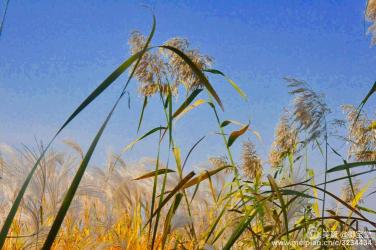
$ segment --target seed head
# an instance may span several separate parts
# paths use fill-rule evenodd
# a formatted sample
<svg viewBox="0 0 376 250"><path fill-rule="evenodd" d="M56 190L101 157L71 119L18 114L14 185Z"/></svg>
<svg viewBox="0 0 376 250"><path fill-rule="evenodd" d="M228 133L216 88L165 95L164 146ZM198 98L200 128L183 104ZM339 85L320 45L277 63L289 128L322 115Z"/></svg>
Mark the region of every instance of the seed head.
<svg viewBox="0 0 376 250"><path fill-rule="evenodd" d="M272 167L277 167L281 166L282 162L286 156L293 153L296 149L297 141L298 130L291 126L289 119L289 115L286 110L285 112L281 117L276 129L274 142L272 144L272 148L269 154L269 162Z"/></svg>
<svg viewBox="0 0 376 250"><path fill-rule="evenodd" d="M376 129L373 127L372 122L364 113L358 114L358 110L354 106L350 105L343 105L342 107L344 112L345 112L348 123L348 129L347 140L350 144L349 151L349 156L359 161L372 161L376 160Z"/></svg>
<svg viewBox="0 0 376 250"><path fill-rule="evenodd" d="M294 96L293 119L296 124L299 131L304 131L306 134L306 138L305 142L308 143L321 137L326 134L326 114L330 111L326 104L322 95L318 94L308 87L307 83L291 78L284 78L288 82L288 86L292 91L288 92Z"/></svg>
<svg viewBox="0 0 376 250"><path fill-rule="evenodd" d="M257 154L253 143L249 141L247 141L243 143L242 154L242 165L243 171L246 177L250 179L255 180L253 179L259 180L262 175L263 169L262 165L261 160Z"/></svg>

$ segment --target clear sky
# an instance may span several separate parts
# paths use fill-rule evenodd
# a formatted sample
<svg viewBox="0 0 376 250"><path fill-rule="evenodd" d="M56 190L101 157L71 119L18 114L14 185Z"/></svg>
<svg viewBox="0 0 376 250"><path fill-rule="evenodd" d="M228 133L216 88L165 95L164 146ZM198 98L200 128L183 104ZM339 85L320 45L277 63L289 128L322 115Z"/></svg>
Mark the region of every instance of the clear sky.
<svg viewBox="0 0 376 250"><path fill-rule="evenodd" d="M127 40L132 30L138 29L145 33L149 32L151 24L150 12L141 6L145 4L153 7L157 20L157 28L153 44L161 43L174 36L188 38L193 46L216 59L214 67L226 73L248 94L249 102L245 104L226 83L218 78L212 78L212 82L224 104L226 112L220 114L222 119L234 119L245 122L251 120L251 126L261 134L263 142L257 144L259 152L265 157L272 141L275 126L284 107L291 103L283 77L290 76L307 81L314 89L325 93L327 102L333 110L333 117L341 117L339 105L346 103L358 104L375 80L376 50L370 47L370 37L365 34L367 24L364 20L365 1L354 0L278 1L126 1L11 1L0 43L0 141L20 148L22 144L34 145L34 138L47 142L70 113L113 69L129 56ZM193 157L197 163L211 156L225 153L220 138L211 134L216 129L214 119L207 107L201 107L176 124L177 143L183 148L183 155L202 135L209 135ZM94 161L101 162L108 150L118 151L137 137L136 132L137 122L142 100L136 93L136 82L131 85L131 111L127 108L127 100L119 107L98 148ZM74 139L86 149L111 106L124 81L124 76L70 125L55 144L58 148L64 138ZM133 149L126 157L133 160L143 156L155 156L156 141L154 136ZM151 104L145 114L146 118L141 133L165 123L163 117ZM375 101L371 101L367 107L368 111L374 110ZM234 147L235 153L239 147L238 142ZM255 142L255 137L249 134L249 138Z"/></svg>

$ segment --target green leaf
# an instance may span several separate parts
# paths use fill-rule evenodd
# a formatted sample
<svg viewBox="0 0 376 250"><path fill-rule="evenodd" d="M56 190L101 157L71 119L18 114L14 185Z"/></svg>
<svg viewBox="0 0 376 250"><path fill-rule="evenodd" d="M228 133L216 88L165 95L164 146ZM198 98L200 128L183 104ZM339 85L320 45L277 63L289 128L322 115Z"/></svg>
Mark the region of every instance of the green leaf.
<svg viewBox="0 0 376 250"><path fill-rule="evenodd" d="M303 193L305 192L301 192L294 190L292 190L280 189L281 194L284 195L294 195L300 197L308 198L313 199L322 200L322 199ZM307 191L306 189L305 191Z"/></svg>
<svg viewBox="0 0 376 250"><path fill-rule="evenodd" d="M373 169L366 171L355 174L353 174L349 176L342 177L330 180L329 180L326 182L327 184L330 183L342 180L347 179L350 177L354 177L359 176L365 174L372 173L370 172L375 172L376 170L376 169ZM324 182L319 184L318 183L318 187L319 185L323 185L326 183Z"/></svg>
<svg viewBox="0 0 376 250"><path fill-rule="evenodd" d="M288 226L288 220L286 207L285 202L282 196L279 188L276 183L274 179L271 175L268 175L267 177L271 186L273 192L275 192L280 202L280 204L282 212L284 218L285 230L287 232L289 231ZM289 240L289 234L287 234L287 240Z"/></svg>
<svg viewBox="0 0 376 250"><path fill-rule="evenodd" d="M239 130L232 132L229 137L227 145L229 147L234 143L237 138L243 134L248 130L249 124L245 126Z"/></svg>
<svg viewBox="0 0 376 250"><path fill-rule="evenodd" d="M146 96L145 95L143 105L140 117L138 126L137 131L138 132L141 126L141 125L143 118L144 112L148 102L147 99L148 101L148 97Z"/></svg>
<svg viewBox="0 0 376 250"><path fill-rule="evenodd" d="M214 69L206 69L203 71L208 72L214 74L220 75L224 77L232 86L238 93L240 96L246 100L247 100L247 96L243 90L232 80L229 78L222 72L218 70Z"/></svg>
<svg viewBox="0 0 376 250"><path fill-rule="evenodd" d="M153 212L148 220L145 225L144 228L148 225L155 215L157 215L160 211L167 203L170 199L174 197L175 194L179 192L182 188L182 187L196 174L192 171L179 182L175 187L166 197L159 205L157 209Z"/></svg>
<svg viewBox="0 0 376 250"><path fill-rule="evenodd" d="M207 102L208 101L201 99L199 99L194 102L194 103L190 105L186 108L177 116L176 116L175 120L181 119L184 115L193 109Z"/></svg>
<svg viewBox="0 0 376 250"><path fill-rule="evenodd" d="M195 89L182 104L174 113L173 116L173 118L175 118L183 112L192 102L202 90L203 89Z"/></svg>
<svg viewBox="0 0 376 250"><path fill-rule="evenodd" d="M176 171L166 168L164 169L157 169L159 170L149 172L141 176L134 179L135 180L139 180L148 178L167 173L173 173Z"/></svg>
<svg viewBox="0 0 376 250"><path fill-rule="evenodd" d="M199 143L205 139L205 136L204 136L200 138L190 149L184 161L182 167L182 171L186 165L187 161L188 161L189 157L193 151L198 145Z"/></svg>
<svg viewBox="0 0 376 250"><path fill-rule="evenodd" d="M169 99L168 105L169 103L168 108L168 121L169 137L169 144L171 147L172 143L172 131L173 127L172 122L173 119L172 114L172 92L169 84L169 96L168 101Z"/></svg>
<svg viewBox="0 0 376 250"><path fill-rule="evenodd" d="M364 162L356 162L350 163L339 165L328 170L327 173L329 173L344 170L352 168L361 166L374 165L376 164L376 161L366 161Z"/></svg>
<svg viewBox="0 0 376 250"><path fill-rule="evenodd" d="M226 207L223 207L220 213L216 219L211 227L207 236L206 235L205 243L208 242L209 239L211 235L212 235L220 220L224 214L226 210Z"/></svg>
<svg viewBox="0 0 376 250"><path fill-rule="evenodd" d="M236 241L247 228L251 222L254 217L256 213L253 213L253 214L249 216L245 216L242 220L238 225L230 237L226 244L223 248L223 250L230 250L233 245Z"/></svg>
<svg viewBox="0 0 376 250"><path fill-rule="evenodd" d="M361 210L365 211L369 213L376 214L376 211L372 209L358 205L356 205L357 208Z"/></svg>
<svg viewBox="0 0 376 250"><path fill-rule="evenodd" d="M356 123L359 117L364 106L367 102L370 97L376 92L376 83L375 81L372 87L369 91L365 97L361 102L357 109L358 109L358 112L354 122L354 124Z"/></svg>
<svg viewBox="0 0 376 250"><path fill-rule="evenodd" d="M171 222L173 217L174 216L179 205L183 196L183 194L179 193L177 194L176 195L174 201L171 206L167 214L164 225L162 237L162 249L164 249L164 248L168 234L169 234L171 226Z"/></svg>
<svg viewBox="0 0 376 250"><path fill-rule="evenodd" d="M226 120L224 121L220 124L220 127L224 127L232 123L230 122L232 121Z"/></svg>
<svg viewBox="0 0 376 250"><path fill-rule="evenodd" d="M184 185L182 189L186 189L193 186L198 184L212 176L225 169L228 168L233 167L229 165L226 165L210 171L207 171L201 174L188 182Z"/></svg>
<svg viewBox="0 0 376 250"><path fill-rule="evenodd" d="M162 130L166 130L167 128L168 127L164 127L160 126L161 127L157 127L152 129L142 136L138 138L126 146L122 151L124 152L130 149L131 148L137 143L143 139L156 132Z"/></svg>
<svg viewBox="0 0 376 250"><path fill-rule="evenodd" d="M2 19L0 25L0 38L1 36L4 25L7 12L9 4L9 1L11 0L6 0L5 3L5 9L3 13Z"/></svg>

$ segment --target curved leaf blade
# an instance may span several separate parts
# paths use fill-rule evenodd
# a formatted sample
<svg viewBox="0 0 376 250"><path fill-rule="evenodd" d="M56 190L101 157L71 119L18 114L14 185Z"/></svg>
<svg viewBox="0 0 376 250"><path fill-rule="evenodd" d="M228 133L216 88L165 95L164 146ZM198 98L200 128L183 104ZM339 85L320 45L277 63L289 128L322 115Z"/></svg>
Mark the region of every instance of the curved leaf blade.
<svg viewBox="0 0 376 250"><path fill-rule="evenodd" d="M165 168L161 169L157 169L159 170L149 172L141 176L134 179L135 180L140 180L149 178L154 177L157 175L159 175L167 173L174 173L175 171L171 169Z"/></svg>
<svg viewBox="0 0 376 250"><path fill-rule="evenodd" d="M232 80L228 77L222 72L216 69L206 69L203 71L208 72L214 74L220 75L224 77L226 81L230 83L235 90L237 91L240 96L246 100L247 100L247 96L243 90Z"/></svg>
<svg viewBox="0 0 376 250"><path fill-rule="evenodd" d="M227 145L229 147L233 144L238 137L242 135L248 130L249 126L249 124L245 126L239 130L232 132L229 137Z"/></svg>

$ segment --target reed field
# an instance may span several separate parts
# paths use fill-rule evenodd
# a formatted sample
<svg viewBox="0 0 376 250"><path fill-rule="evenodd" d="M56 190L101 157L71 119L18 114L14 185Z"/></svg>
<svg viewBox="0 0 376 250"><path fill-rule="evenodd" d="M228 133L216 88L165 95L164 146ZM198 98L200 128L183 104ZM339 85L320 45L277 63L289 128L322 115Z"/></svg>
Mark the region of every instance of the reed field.
<svg viewBox="0 0 376 250"><path fill-rule="evenodd" d="M239 84L231 80L231 72L223 72L215 68L214 59L192 46L186 38L174 37L159 45L153 41L158 19L153 16L151 31L146 34L135 30L128 39L130 56L90 93L65 121L50 141L19 149L0 143L1 190L0 215L1 226L0 249L206 249L376 249L376 207L372 200L376 194L376 110L369 106L376 90L376 83L369 83L369 92L363 93L365 98L341 105L342 117L328 119L331 109L322 93L303 80L289 77L281 80L286 83L292 102L281 115L275 127L274 139L266 159L259 155L256 141L262 137L262 131L255 131L248 121L241 121L227 115L226 105L212 83L213 79L232 86L234 97L245 101L248 97ZM138 114L137 131L130 131L134 140L125 145L121 151L109 154L105 166L94 166L91 159L103 134L121 102L125 100L129 94L144 104ZM195 152L210 149L199 146L206 138L204 133L190 148L181 147L176 141L176 122L190 123L190 118L195 115L195 109L208 108L206 119L214 121L216 126L211 129L222 142L223 154L207 159L204 172L193 171L187 160L195 157ZM60 133L89 106L113 84L123 85L109 111L87 149L81 147L80 142L59 138ZM124 160L124 155L131 154L134 147L141 147L145 138L155 141L154 158L144 157L131 164ZM159 111L165 118L164 124L150 124L147 112L152 99L159 105ZM376 1L369 1L365 13L367 19L372 23L369 29L371 35L376 34ZM57 150L52 146L59 140L68 146L69 150ZM135 80L138 84L138 93L129 93L128 87ZM335 146L339 143L346 146L346 154L340 153ZM122 74L128 78L126 82L116 81ZM241 145L241 151L234 150L234 144ZM200 131L200 127L192 124L192 129ZM376 43L375 35L371 43Z"/></svg>

